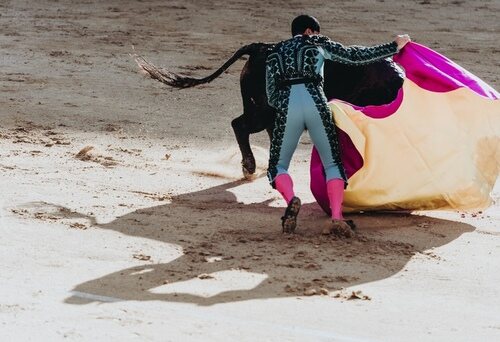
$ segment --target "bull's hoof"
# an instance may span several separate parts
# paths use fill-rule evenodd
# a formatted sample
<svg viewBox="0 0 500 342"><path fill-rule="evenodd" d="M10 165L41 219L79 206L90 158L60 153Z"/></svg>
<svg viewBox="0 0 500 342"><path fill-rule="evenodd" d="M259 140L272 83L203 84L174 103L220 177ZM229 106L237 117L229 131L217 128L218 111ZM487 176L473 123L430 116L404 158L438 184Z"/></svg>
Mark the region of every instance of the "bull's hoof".
<svg viewBox="0 0 500 342"><path fill-rule="evenodd" d="M255 173L256 169L256 165L255 160L253 156L251 156L243 158L242 163L242 171L245 178L249 178Z"/></svg>
<svg viewBox="0 0 500 342"><path fill-rule="evenodd" d="M242 169L243 175L245 179L249 179L253 178L253 174L255 173L252 173L244 167L242 167Z"/></svg>
<svg viewBox="0 0 500 342"><path fill-rule="evenodd" d="M285 211L285 215L281 218L282 222L283 233L291 234L294 233L297 225L297 217L300 210L301 204L301 200L297 197L293 197Z"/></svg>
<svg viewBox="0 0 500 342"><path fill-rule="evenodd" d="M342 220L336 220L334 219L323 229L322 234L326 235L330 235L331 234L341 238L351 238L355 236L355 233L352 227L353 226L355 227L353 222L352 221L348 223L346 221Z"/></svg>

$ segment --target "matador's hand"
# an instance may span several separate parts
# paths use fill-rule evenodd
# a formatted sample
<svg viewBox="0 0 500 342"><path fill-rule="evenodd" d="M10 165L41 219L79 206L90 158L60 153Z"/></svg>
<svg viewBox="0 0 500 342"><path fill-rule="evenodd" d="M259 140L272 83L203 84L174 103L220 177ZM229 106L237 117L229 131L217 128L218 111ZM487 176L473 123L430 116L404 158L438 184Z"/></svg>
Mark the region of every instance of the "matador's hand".
<svg viewBox="0 0 500 342"><path fill-rule="evenodd" d="M405 34L403 35L398 35L395 40L395 43L396 41L398 47L398 51L400 51L407 43L411 41L411 39L409 35Z"/></svg>

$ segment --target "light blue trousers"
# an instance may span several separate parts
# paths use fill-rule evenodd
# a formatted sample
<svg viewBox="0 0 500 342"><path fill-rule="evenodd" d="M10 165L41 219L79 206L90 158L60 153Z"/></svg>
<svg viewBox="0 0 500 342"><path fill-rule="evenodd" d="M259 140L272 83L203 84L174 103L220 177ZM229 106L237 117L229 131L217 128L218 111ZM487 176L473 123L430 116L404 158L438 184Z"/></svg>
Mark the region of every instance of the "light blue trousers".
<svg viewBox="0 0 500 342"><path fill-rule="evenodd" d="M321 117L311 96L307 90L304 84L296 84L291 87L285 131L281 147L277 169L277 175L287 173L291 159L300 139L301 135L306 128L309 132L309 134L320 155L325 171L327 181L336 178L342 179L338 165L334 162L330 145Z"/></svg>

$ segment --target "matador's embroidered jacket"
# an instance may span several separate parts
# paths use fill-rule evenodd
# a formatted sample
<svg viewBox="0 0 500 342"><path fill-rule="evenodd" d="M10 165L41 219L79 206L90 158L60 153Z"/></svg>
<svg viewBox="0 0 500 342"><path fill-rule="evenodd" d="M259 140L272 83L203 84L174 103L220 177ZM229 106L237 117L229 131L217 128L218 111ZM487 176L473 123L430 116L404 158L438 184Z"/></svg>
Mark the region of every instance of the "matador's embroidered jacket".
<svg viewBox="0 0 500 342"><path fill-rule="evenodd" d="M393 42L371 47L352 46L346 47L321 35L298 35L288 40L278 43L271 52L266 61L266 88L269 104L277 110L277 117L271 145L268 176L273 187L277 171L277 166L286 123L291 85L297 83L304 83L309 93L312 97L323 122L330 144L333 159L339 167L342 177L347 181L341 161L339 144L335 128L323 89L323 68L325 59L352 65L358 65L371 63L383 58L389 57L397 53L397 43Z"/></svg>

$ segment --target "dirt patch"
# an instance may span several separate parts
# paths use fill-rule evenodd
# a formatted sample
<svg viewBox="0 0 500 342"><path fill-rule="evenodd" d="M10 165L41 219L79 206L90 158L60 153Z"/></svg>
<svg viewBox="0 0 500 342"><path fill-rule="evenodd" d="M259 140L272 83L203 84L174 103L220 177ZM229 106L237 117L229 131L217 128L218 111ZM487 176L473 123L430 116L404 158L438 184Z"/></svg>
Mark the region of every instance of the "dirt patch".
<svg viewBox="0 0 500 342"><path fill-rule="evenodd" d="M97 152L94 146L86 146L79 151L75 156L75 158L82 161L93 162L101 165L108 168L118 165L118 163L113 157L109 156L104 156Z"/></svg>

